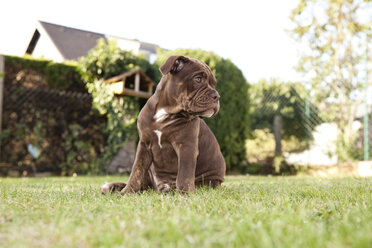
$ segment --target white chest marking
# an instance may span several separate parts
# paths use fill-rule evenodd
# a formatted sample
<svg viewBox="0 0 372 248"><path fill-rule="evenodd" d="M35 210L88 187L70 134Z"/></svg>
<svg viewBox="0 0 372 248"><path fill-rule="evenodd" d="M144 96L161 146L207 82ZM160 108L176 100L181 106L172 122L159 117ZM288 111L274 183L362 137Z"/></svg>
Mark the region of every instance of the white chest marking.
<svg viewBox="0 0 372 248"><path fill-rule="evenodd" d="M160 122L166 119L168 115L168 113L162 108L158 110L155 115L154 118L157 121L155 122Z"/></svg>
<svg viewBox="0 0 372 248"><path fill-rule="evenodd" d="M158 130L154 130L154 131L158 138L158 144L161 149L162 147L161 142L161 138L162 132Z"/></svg>

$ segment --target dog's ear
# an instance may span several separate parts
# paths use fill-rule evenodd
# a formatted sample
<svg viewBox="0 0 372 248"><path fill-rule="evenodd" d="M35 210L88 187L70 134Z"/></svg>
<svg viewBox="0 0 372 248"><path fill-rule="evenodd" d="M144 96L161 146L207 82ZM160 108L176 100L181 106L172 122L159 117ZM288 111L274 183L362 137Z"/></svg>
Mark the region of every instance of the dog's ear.
<svg viewBox="0 0 372 248"><path fill-rule="evenodd" d="M170 56L166 61L160 68L161 73L164 75L168 74L169 72L173 74L177 73L177 72L181 71L184 66L184 64L188 62L190 60L186 57L181 55L178 55L174 56Z"/></svg>

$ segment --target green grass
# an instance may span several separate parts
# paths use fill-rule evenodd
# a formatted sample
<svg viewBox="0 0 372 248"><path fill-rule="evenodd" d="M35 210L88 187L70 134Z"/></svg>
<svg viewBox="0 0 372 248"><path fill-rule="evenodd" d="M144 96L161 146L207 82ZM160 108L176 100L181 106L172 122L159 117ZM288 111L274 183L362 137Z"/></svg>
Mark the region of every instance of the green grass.
<svg viewBox="0 0 372 248"><path fill-rule="evenodd" d="M364 247L372 247L372 179L341 178L329 179L285 177L242 177L228 178L224 186L216 190L200 189L194 194L189 195L169 194L165 195L149 192L128 195L124 197L100 195L99 188L104 182L123 180L127 182L127 178L109 177L77 177L75 178L0 178L0 247L183 247Z"/></svg>

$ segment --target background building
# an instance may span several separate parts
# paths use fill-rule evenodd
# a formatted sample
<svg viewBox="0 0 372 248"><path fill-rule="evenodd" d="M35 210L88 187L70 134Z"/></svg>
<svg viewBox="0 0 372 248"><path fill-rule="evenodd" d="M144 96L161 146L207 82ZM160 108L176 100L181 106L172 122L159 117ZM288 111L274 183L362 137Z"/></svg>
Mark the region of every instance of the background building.
<svg viewBox="0 0 372 248"><path fill-rule="evenodd" d="M157 45L144 42L134 39L129 39L102 34L59 25L41 21L37 21L36 27L25 52L35 57L43 57L57 62L61 62L67 60L78 60L79 58L88 54L89 50L95 47L98 39L102 38L106 40L116 40L119 47L124 50L131 51L136 55L141 53L148 57L151 63L156 60L156 50L160 47Z"/></svg>

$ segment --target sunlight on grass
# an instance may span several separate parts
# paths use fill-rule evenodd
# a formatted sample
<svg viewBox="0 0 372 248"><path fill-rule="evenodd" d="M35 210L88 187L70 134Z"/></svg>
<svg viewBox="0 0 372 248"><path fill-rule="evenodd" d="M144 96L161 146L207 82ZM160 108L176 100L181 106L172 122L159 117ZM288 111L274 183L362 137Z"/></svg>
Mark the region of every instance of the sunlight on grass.
<svg viewBox="0 0 372 248"><path fill-rule="evenodd" d="M127 181L127 177L78 177L74 178L0 178L0 233L1 247L135 247L269 247L368 247L372 242L372 179L358 179L354 178L334 179L277 177L230 177L218 190L199 189L196 194L185 195L175 194L162 195L151 191L121 197L117 195L101 196L99 189L103 183L113 181Z"/></svg>

